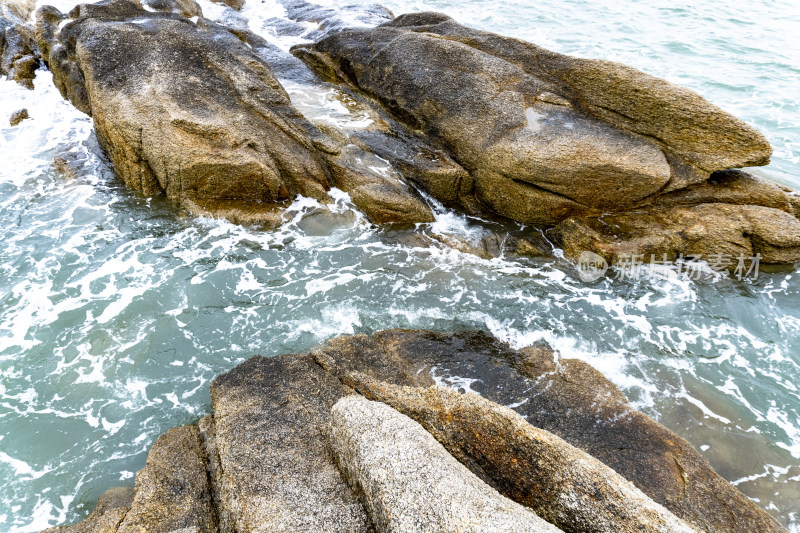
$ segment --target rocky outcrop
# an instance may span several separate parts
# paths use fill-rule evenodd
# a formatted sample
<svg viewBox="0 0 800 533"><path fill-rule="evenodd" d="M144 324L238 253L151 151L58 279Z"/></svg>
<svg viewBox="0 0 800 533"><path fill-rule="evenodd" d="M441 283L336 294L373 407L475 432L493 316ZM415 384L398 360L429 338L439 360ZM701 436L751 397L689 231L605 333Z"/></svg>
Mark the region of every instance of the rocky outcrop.
<svg viewBox="0 0 800 533"><path fill-rule="evenodd" d="M136 482L136 498L101 500L96 511L80 525L60 529L65 532L169 531L183 528L224 533L268 531L348 531L352 532L481 530L556 530L534 517L539 516L562 530L577 533L640 531L703 531L707 533L786 532L769 515L715 473L706 460L684 440L628 405L621 391L585 362L560 358L543 344L516 351L483 332L439 333L391 329L371 336L340 337L306 355L256 356L214 380L211 387L212 413L195 425L172 430L158 440ZM466 383L483 397L432 387L436 383Z"/></svg>
<svg viewBox="0 0 800 533"><path fill-rule="evenodd" d="M2 11L0 11L0 75L5 75L27 88L32 89L36 71L40 65L40 51L36 41L34 31L27 22L35 5L35 2L10 0L2 2Z"/></svg>
<svg viewBox="0 0 800 533"><path fill-rule="evenodd" d="M606 465L551 433L531 425L517 413L473 394L465 394L439 387L426 388L400 387L380 382L354 374L347 379L360 392L370 399L384 402L417 421L463 463L468 464L512 500L522 503L566 532L622 533L631 532L691 532L695 531L660 505L656 503Z"/></svg>
<svg viewBox="0 0 800 533"><path fill-rule="evenodd" d="M135 495L134 489L127 487L111 488L99 498L93 512L83 521L77 524L52 528L42 533L115 533L119 525L129 510Z"/></svg>
<svg viewBox="0 0 800 533"><path fill-rule="evenodd" d="M646 495L698 529L708 532L778 532L783 530L769 515L719 476L704 457L682 438L630 406L619 389L591 366L579 360L560 357L545 345L516 350L482 332L441 333L399 330L387 330L371 336L342 337L311 353L326 370L345 379L353 372L359 372L379 381L405 386L428 387L434 385L433 372L442 380L457 376L456 383L467 381L476 392L499 405L510 405L532 425L550 432L601 461L632 483Z"/></svg>
<svg viewBox="0 0 800 533"><path fill-rule="evenodd" d="M451 456L439 442L419 424L386 405L357 396L348 396L338 401L332 409L331 442L339 463L353 484L358 487L378 531L389 533L410 533L434 531L444 533L476 532L495 533L556 533L560 530L519 504L502 497Z"/></svg>
<svg viewBox="0 0 800 533"><path fill-rule="evenodd" d="M124 183L146 195L164 193L183 207L200 214L223 215L237 221L280 222L278 207L301 195L327 202L327 190L333 186L351 187L359 205L381 222L416 222L433 220L430 210L412 190L373 176L362 176L340 156L340 149L298 112L262 57L228 29L202 18L195 23L185 17L197 7L183 3L155 2L146 10L135 0L109 0L95 4L82 4L71 11L64 26L64 16L48 6L39 10L37 33L58 89L79 109L93 116L97 137Z"/></svg>
<svg viewBox="0 0 800 533"><path fill-rule="evenodd" d="M400 16L376 28L348 29L331 35L314 44L297 46L292 51L323 78L368 96L408 128L422 131L446 148L469 173L469 180L425 179L417 183L439 200L474 213L481 210L527 224L550 227L564 221L580 228L601 224L605 213L622 213L642 220L638 233L627 240L628 249L644 254L641 240L658 241L659 227L646 216L668 201L687 207L695 200L686 188L717 190L707 203L732 203L786 210L782 207L762 205L766 193L756 186L749 194L729 190L718 181L710 184L713 172L768 163L772 151L768 142L759 132L688 90L615 62L575 58L551 52L529 43L463 27L442 13L419 13ZM581 245L610 259L603 248L573 229L554 233L570 257ZM800 250L791 236L776 236L785 253L771 256L777 263L800 260ZM741 226L718 214L717 219L735 241ZM699 237L700 247L711 248L719 244L717 239ZM791 233L800 230L800 221L787 219ZM657 251L672 253L666 242ZM706 214L688 212L693 221ZM790 194L782 192L784 206L789 203ZM764 231L783 229L774 225Z"/></svg>
<svg viewBox="0 0 800 533"><path fill-rule="evenodd" d="M204 432L213 439L212 477L217 495L220 514L236 533L263 531L290 532L301 531L310 533L333 531L359 533L371 531L371 524L362 505L349 488L334 462L325 437L332 407L338 400L352 392L307 356L284 355L271 358L255 357L212 382L213 430Z"/></svg>

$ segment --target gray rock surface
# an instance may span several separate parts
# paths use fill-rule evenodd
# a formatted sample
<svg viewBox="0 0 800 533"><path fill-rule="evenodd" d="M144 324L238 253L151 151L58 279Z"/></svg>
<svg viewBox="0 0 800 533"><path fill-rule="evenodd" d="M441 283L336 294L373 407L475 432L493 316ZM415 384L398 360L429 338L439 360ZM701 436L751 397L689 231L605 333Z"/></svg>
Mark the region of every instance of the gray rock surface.
<svg viewBox="0 0 800 533"><path fill-rule="evenodd" d="M557 533L559 529L546 522L529 510L503 497L457 461L422 426L388 406L357 396L348 396L335 403L332 412L331 441L339 463L353 484L359 488L378 531L382 533L418 533L434 531L444 533Z"/></svg>
<svg viewBox="0 0 800 533"><path fill-rule="evenodd" d="M217 533L216 515L212 503L205 452L202 447L197 426L191 425L171 429L159 437L149 452L146 467L137 473L134 498L127 513L117 529L117 533L168 533L186 528L194 529L199 533Z"/></svg>
<svg viewBox="0 0 800 533"><path fill-rule="evenodd" d="M363 507L346 483L335 463L325 437L330 423L330 408L342 397L352 393L306 355L283 355L270 358L255 357L214 380L211 387L214 428L214 445L219 459L214 479L222 514L232 517L234 530L238 533L263 532L342 532L361 533L373 530Z"/></svg>
<svg viewBox="0 0 800 533"><path fill-rule="evenodd" d="M355 374L350 377L355 389L370 399L384 402L418 422L458 459L491 480L501 493L530 508L537 514L567 532L582 533L691 533L696 531L646 495L606 465L551 433L531 425L516 412L473 394L465 394L443 387L420 388L391 385Z"/></svg>
<svg viewBox="0 0 800 533"><path fill-rule="evenodd" d="M371 336L360 335L336 338L312 354L321 365L334 375L344 377L353 372L360 372L378 380L399 385L429 387L435 384L433 375L447 383L453 377L473 380L471 388L485 398L501 405L510 405L531 424L554 434L605 463L651 498L694 527L709 532L780 532L784 530L771 516L717 474L705 458L688 443L673 432L630 406L622 392L599 372L583 361L561 357L545 345L516 350L483 332L442 333L407 330L386 330Z"/></svg>

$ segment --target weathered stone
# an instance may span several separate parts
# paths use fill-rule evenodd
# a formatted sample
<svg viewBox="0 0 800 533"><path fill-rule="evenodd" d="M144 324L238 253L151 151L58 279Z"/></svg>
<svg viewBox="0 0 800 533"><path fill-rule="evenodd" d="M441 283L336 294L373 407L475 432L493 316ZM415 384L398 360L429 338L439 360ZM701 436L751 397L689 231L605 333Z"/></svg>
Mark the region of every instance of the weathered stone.
<svg viewBox="0 0 800 533"><path fill-rule="evenodd" d="M41 533L116 533L118 527L129 510L134 498L134 488L113 488L109 490L100 497L93 512L83 521L73 525L56 527L45 530Z"/></svg>
<svg viewBox="0 0 800 533"><path fill-rule="evenodd" d="M730 270L736 270L740 257L745 258L747 268L758 253L762 264L782 264L800 261L800 220L788 212L790 205L785 196L783 210L753 205L702 204L691 207L655 208L637 212L608 215L598 219L567 219L554 228L551 234L563 248L567 257L576 259L586 250L596 253L612 264L637 257L646 263L653 257L657 260L674 260L681 256L708 260ZM767 192L765 201L770 201Z"/></svg>
<svg viewBox="0 0 800 533"><path fill-rule="evenodd" d="M440 140L474 179L474 196L500 215L525 223L549 225L571 216L589 216L638 205L663 192L705 180L713 170L767 163L772 149L760 133L689 91L617 63L574 58L546 51L531 44L460 26L448 17L433 12L401 16L377 28L342 30L315 44L298 46L292 51L326 80L343 83L376 99L398 119Z"/></svg>
<svg viewBox="0 0 800 533"><path fill-rule="evenodd" d="M35 76L35 71L39 66L39 58L40 52L36 40L34 30L12 14L15 10L4 10L4 15L0 17L0 75L5 75L13 79L26 88L33 89L33 80Z"/></svg>
<svg viewBox="0 0 800 533"><path fill-rule="evenodd" d="M16 18L23 22L28 21L35 8L36 4L35 0L2 0L2 8L0 12L0 16L7 18Z"/></svg>
<svg viewBox="0 0 800 533"><path fill-rule="evenodd" d="M597 459L574 447L555 435L533 426L512 410L472 394L463 394L441 387L426 388L398 387L354 374L348 380L356 390L370 399L386 403L418 422L463 463L480 472L483 478L490 479L502 494L530 508L538 515L570 533L680 532L688 533L696 531L644 494L632 484Z"/></svg>
<svg viewBox="0 0 800 533"><path fill-rule="evenodd" d="M340 398L352 392L327 373L308 356L284 355L270 358L254 357L213 381L211 388L213 415L213 445L218 455L210 461L214 470L214 484L219 495L220 513L234 522L236 533L261 531L284 532L371 532L371 524L362 505L354 495L336 466L325 437L330 423L330 409Z"/></svg>
<svg viewBox="0 0 800 533"><path fill-rule="evenodd" d="M459 463L420 425L385 404L370 401L358 396L349 396L337 401L332 410L331 441L340 465L362 495L378 531L382 533L409 533L434 531L443 533L478 532L543 532L554 533L561 531L525 508L503 497Z"/></svg>
<svg viewBox="0 0 800 533"><path fill-rule="evenodd" d="M326 370L338 376L361 372L375 379L399 385L429 387L435 383L432 375L446 382L451 376L472 381L471 388L482 396L501 405L510 405L531 424L554 434L605 463L651 498L690 524L706 532L784 532L774 519L716 473L705 458L682 438L630 406L620 390L590 365L576 359L561 359L548 347L538 345L518 351L482 332L437 333L421 331L386 330L371 337L360 335L335 339L311 354Z"/></svg>
<svg viewBox="0 0 800 533"><path fill-rule="evenodd" d="M194 528L200 533L217 533L215 512L212 505L211 492L208 480L206 456L202 446L197 426L191 425L171 429L159 437L149 452L146 467L137 474L134 499L129 510L118 527L117 533L167 533L186 528Z"/></svg>
<svg viewBox="0 0 800 533"><path fill-rule="evenodd" d="M237 11L241 9L245 4L245 0L212 0L216 3L227 6Z"/></svg>
<svg viewBox="0 0 800 533"><path fill-rule="evenodd" d="M24 120L29 118L29 114L27 109L24 108L13 112L9 119L9 124L12 126L16 126Z"/></svg>
<svg viewBox="0 0 800 533"><path fill-rule="evenodd" d="M203 16L202 10L198 4L193 0L145 0L143 4L158 11L167 12L178 13L190 18L195 16L199 17Z"/></svg>
<svg viewBox="0 0 800 533"><path fill-rule="evenodd" d="M315 147L312 135L319 134L292 105L266 63L231 33L212 24L197 26L179 14L144 11L136 2L116 1L78 7L70 15L74 20L61 30L56 43L49 43L49 62L58 87L80 109L92 113L98 138L124 183L149 196L163 191L179 203L198 212L212 212L218 207L229 210L233 201L252 219L255 211L263 210L268 219L274 204L288 201L298 194L325 200L328 183L327 169ZM158 47L149 46L155 39L160 43ZM41 36L50 33L42 27Z"/></svg>

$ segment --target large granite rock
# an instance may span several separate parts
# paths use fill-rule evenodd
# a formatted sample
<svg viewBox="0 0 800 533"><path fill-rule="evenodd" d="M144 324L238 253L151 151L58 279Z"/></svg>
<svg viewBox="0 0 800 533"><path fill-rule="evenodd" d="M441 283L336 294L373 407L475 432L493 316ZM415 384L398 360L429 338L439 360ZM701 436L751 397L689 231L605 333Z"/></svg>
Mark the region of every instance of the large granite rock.
<svg viewBox="0 0 800 533"><path fill-rule="evenodd" d="M454 456L493 483L503 495L526 506L564 531L576 533L695 532L693 528L656 503L606 465L553 434L531 425L516 412L473 394L465 394L443 387L420 388L391 385L355 374L348 377L356 390L370 399L384 402L417 421L437 439Z"/></svg>
<svg viewBox="0 0 800 533"><path fill-rule="evenodd" d="M340 532L361 533L371 531L371 524L362 505L345 482L335 463L325 437L330 423L330 410L338 400L352 392L305 355L284 355L271 358L255 357L216 379L211 386L213 417L213 447L216 457L212 457L213 479L223 523L230 523L235 533L266 532Z"/></svg>
<svg viewBox="0 0 800 533"><path fill-rule="evenodd" d="M128 511L117 529L117 533L168 533L187 528L196 533L217 533L216 514L212 505L211 492L208 478L206 457L196 424L171 429L158 438L148 454L146 467L138 472L136 479L135 496Z"/></svg>
<svg viewBox="0 0 800 533"><path fill-rule="evenodd" d="M434 375L441 381L457 383L469 382L472 390L500 405L509 405L532 425L550 432L605 463L656 502L690 524L706 532L779 532L784 530L773 518L717 474L705 458L682 438L629 405L623 393L599 372L580 360L559 357L548 347L538 345L518 351L482 332L439 333L422 331L388 330L369 336L339 337L311 354L327 371L344 378L356 371L380 381L401 385L429 387L435 384Z"/></svg>
<svg viewBox="0 0 800 533"><path fill-rule="evenodd" d="M623 394L597 371L581 361L557 358L543 345L516 351L482 332L443 333L391 330L370 337L359 335L337 339L307 355L256 356L214 380L211 387L213 414L192 425L171 430L158 439L136 481L135 496L128 492L104 497L87 521L55 530L62 533L199 532L233 533L343 531L556 531L490 488L505 494L566 531L578 533L614 531L686 531L690 528L656 504L660 504L692 526L707 533L784 532L772 518L721 478L689 444L628 405ZM429 387L436 382L468 385L484 398ZM351 386L414 417L429 431L387 406L361 398Z"/></svg>
<svg viewBox="0 0 800 533"><path fill-rule="evenodd" d="M337 401L332 410L331 442L341 467L362 496L379 533L421 533L425 532L460 533L555 533L561 531L524 507L503 497L457 461L422 426L383 403L373 402L359 396L349 396Z"/></svg>
<svg viewBox="0 0 800 533"><path fill-rule="evenodd" d="M552 226L566 220L587 227L602 223L606 213L623 213L642 220L640 231L644 240L658 241L659 227L647 217L666 202L691 208L704 189L707 203L730 203L784 210L793 200L788 191L781 191L776 202L774 186L759 183L745 191L711 177L714 172L768 163L772 150L763 135L693 92L618 63L560 55L522 41L461 26L445 15L432 12L403 15L376 28L345 29L310 45L298 45L292 51L323 78L370 97L408 129L422 131L447 150L469 174L468 180L442 176L414 181L446 205L457 205L473 215L483 211L530 225ZM787 219L783 227L773 225L765 231L777 231L771 239L792 250L774 259L785 264L800 260L792 234L800 230L800 221ZM555 233L571 259L575 249L591 239L577 237L575 231ZM741 226L718 215L719 234L736 241ZM699 247L710 249L720 244L718 238L698 236ZM689 211L681 222L683 229L707 214ZM631 239L628 248L643 254L640 237L620 235L619 239ZM612 260L602 245L586 248ZM667 242L656 251L671 254Z"/></svg>
<svg viewBox="0 0 800 533"><path fill-rule="evenodd" d="M93 117L97 137L119 176L128 186L147 195L164 194L193 213L225 216L235 221L280 223L280 207L300 195L328 202L327 190L336 184L354 192L358 205L379 222L421 222L434 220L430 210L417 194L394 183L383 183L374 176L363 176L354 168L342 179L340 149L297 111L265 60L255 50L228 29L200 17L195 24L186 17L200 9L185 2L150 2L146 11L137 0L108 0L94 4L80 4L66 18L51 7L40 8L36 32L58 88L75 106Z"/></svg>

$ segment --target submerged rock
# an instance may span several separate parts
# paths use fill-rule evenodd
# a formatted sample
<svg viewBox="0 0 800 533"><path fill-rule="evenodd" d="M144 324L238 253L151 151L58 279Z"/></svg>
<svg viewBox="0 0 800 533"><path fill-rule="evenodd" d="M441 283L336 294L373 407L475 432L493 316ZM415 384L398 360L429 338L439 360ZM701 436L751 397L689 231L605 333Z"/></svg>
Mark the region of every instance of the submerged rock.
<svg viewBox="0 0 800 533"><path fill-rule="evenodd" d="M383 403L373 402L358 396L349 396L337 401L332 410L331 443L341 467L362 496L379 533L418 533L434 531L444 533L478 532L489 533L556 533L560 530L519 504L502 497L451 456L422 426Z"/></svg>
<svg viewBox="0 0 800 533"><path fill-rule="evenodd" d="M356 375L347 380L369 399L386 403L417 421L462 462L471 466L509 498L523 504L564 531L577 533L676 532L690 533L696 531L651 499L606 465L551 433L533 426L512 410L472 394L463 394L441 387L426 388L399 387Z"/></svg>

